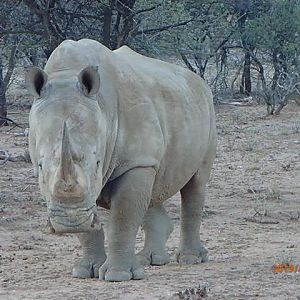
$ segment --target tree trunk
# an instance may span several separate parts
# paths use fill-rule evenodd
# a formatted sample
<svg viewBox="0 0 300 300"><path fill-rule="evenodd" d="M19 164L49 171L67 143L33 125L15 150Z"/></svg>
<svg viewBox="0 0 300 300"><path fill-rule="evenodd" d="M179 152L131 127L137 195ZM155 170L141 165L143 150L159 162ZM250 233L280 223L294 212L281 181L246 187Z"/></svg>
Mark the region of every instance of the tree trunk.
<svg viewBox="0 0 300 300"><path fill-rule="evenodd" d="M3 72L2 57L0 54L0 125L7 125L7 119L6 121L7 115L7 111L6 94L5 96L6 91L5 82L4 83Z"/></svg>
<svg viewBox="0 0 300 300"><path fill-rule="evenodd" d="M240 85L240 91L242 94L246 94L248 97L251 93L251 58L250 51L252 51L255 49L250 45L248 40L248 36L246 30L246 23L248 18L248 14L250 11L250 2L251 1L248 0L244 1L236 1L235 5L235 9L238 13L239 17L238 22L238 28L241 36L242 48L243 46L245 52L244 59L244 64L241 84Z"/></svg>
<svg viewBox="0 0 300 300"><path fill-rule="evenodd" d="M10 51L10 55L8 61L7 71L4 77L3 70L2 49L0 49L0 125L7 125L7 111L6 92L8 87L12 76L15 65L15 57L17 49L17 41L15 41L15 46L14 44Z"/></svg>
<svg viewBox="0 0 300 300"><path fill-rule="evenodd" d="M0 125L4 125L4 126L8 125L7 121L6 117L7 119L7 108L5 92L4 94L0 89Z"/></svg>
<svg viewBox="0 0 300 300"><path fill-rule="evenodd" d="M251 75L251 57L249 51L246 51L245 54L244 61L244 65L242 77L242 80L240 88L240 92L247 95L248 96L250 95L252 90Z"/></svg>
<svg viewBox="0 0 300 300"><path fill-rule="evenodd" d="M7 115L7 108L5 92L5 85L3 79L2 63L1 56L0 58L0 125L7 125L7 119L6 121Z"/></svg>
<svg viewBox="0 0 300 300"><path fill-rule="evenodd" d="M130 39L131 32L132 32L134 27L134 23L133 18L134 14L132 13L136 0L123 0L117 2L117 6L119 11L122 11L122 18L123 24L122 29L118 36L117 37L117 45L116 49L126 44Z"/></svg>
<svg viewBox="0 0 300 300"><path fill-rule="evenodd" d="M104 11L103 26L103 30L102 34L103 40L103 44L110 49L112 49L111 40L111 32L112 14L112 8L110 7L105 7Z"/></svg>
<svg viewBox="0 0 300 300"><path fill-rule="evenodd" d="M274 49L272 53L272 61L274 70L274 74L273 75L271 89L274 90L276 89L278 80L279 79L280 69L277 54L278 56L278 52L277 49Z"/></svg>

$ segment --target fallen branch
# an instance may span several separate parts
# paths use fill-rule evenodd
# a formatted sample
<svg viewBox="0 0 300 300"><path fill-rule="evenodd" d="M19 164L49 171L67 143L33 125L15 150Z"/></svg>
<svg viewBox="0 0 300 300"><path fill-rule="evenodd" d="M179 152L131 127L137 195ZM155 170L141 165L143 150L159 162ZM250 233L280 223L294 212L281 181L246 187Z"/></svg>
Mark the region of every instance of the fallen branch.
<svg viewBox="0 0 300 300"><path fill-rule="evenodd" d="M15 142L14 145L17 146L28 146L28 142L27 141L25 142Z"/></svg>
<svg viewBox="0 0 300 300"><path fill-rule="evenodd" d="M13 133L9 132L15 127L12 127L12 128L8 130L4 133L9 134L10 134L16 137L27 137L29 134L29 129L27 128L25 128L23 132L11 132Z"/></svg>
<svg viewBox="0 0 300 300"><path fill-rule="evenodd" d="M28 151L26 151L25 150L24 155L12 156L5 150L0 150L0 165L4 165L7 161L17 162L19 161L30 162L31 160Z"/></svg>
<svg viewBox="0 0 300 300"><path fill-rule="evenodd" d="M219 101L218 104L223 105L239 106L253 106L253 104L248 102L227 102Z"/></svg>
<svg viewBox="0 0 300 300"><path fill-rule="evenodd" d="M243 220L250 222L262 224L278 224L281 222L277 221L268 219L267 220L265 216L253 216L251 217L247 217Z"/></svg>
<svg viewBox="0 0 300 300"><path fill-rule="evenodd" d="M0 116L1 121L2 120L6 120L4 121L10 122L17 127L22 128L24 128L22 126L16 123L16 122L9 118Z"/></svg>
<svg viewBox="0 0 300 300"><path fill-rule="evenodd" d="M5 150L0 150L0 160L3 160L1 161L0 161L0 165L4 165L9 159L10 157L9 153Z"/></svg>

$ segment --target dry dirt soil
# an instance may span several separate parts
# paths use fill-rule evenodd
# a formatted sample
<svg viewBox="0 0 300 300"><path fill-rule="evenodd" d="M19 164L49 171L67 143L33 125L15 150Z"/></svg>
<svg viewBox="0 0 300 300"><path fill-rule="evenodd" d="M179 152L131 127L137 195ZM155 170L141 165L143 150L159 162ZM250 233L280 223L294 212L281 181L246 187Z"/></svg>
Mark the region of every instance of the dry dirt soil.
<svg viewBox="0 0 300 300"><path fill-rule="evenodd" d="M265 106L239 107L223 105L216 108L218 132L218 151L209 186L202 227L202 239L209 251L209 261L204 264L189 266L179 266L175 261L174 256L179 240L179 228L180 198L177 194L165 204L175 224L175 229L166 245L172 259L170 264L162 267L146 267L146 280L112 283L92 279L82 280L72 278L70 272L73 263L80 255L81 250L75 236L71 235L58 236L45 233L46 215L46 205L40 196L37 180L33 176L32 165L19 157L17 161L9 161L0 166L0 300L49 299L53 300L78 299L178 299L265 299L300 299L300 273L292 272L272 273L273 265L283 263L300 264L300 107L290 103L278 117L265 117ZM0 128L0 150L7 150L12 157L22 156L27 148L27 137L22 135L24 129L10 126ZM10 106L10 117L24 127L28 127L28 105L22 106ZM136 249L141 249L143 241L143 232L138 233ZM179 291L184 291L188 295L180 296ZM102 212L104 220L107 213Z"/></svg>

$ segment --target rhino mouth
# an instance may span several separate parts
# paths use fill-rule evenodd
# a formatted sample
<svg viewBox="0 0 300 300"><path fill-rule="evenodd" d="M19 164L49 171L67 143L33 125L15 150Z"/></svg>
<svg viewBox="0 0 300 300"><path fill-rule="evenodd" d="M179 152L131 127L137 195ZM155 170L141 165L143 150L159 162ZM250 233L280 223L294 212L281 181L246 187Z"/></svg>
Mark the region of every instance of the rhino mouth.
<svg viewBox="0 0 300 300"><path fill-rule="evenodd" d="M49 208L48 213L48 229L50 233L75 233L91 231L96 229L100 229L101 225L98 219L96 212L96 206L94 205L87 208L72 208L60 207L56 206L56 207Z"/></svg>

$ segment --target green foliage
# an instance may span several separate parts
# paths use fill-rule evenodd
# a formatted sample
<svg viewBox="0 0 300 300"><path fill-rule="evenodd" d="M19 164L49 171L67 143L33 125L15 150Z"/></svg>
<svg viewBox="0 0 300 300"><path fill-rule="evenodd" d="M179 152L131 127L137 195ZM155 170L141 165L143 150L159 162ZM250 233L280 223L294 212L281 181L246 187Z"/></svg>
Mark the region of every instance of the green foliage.
<svg viewBox="0 0 300 300"><path fill-rule="evenodd" d="M139 30L140 34L135 36L132 40L131 46L145 53L147 53L157 57L161 57L169 54L173 52L174 54L174 40L185 25L171 27L166 30L159 30L165 27L183 23L191 20L191 17L181 1L176 2L171 0L164 1L160 0L138 0L136 3L136 10L144 9L148 7L157 7L150 12L145 12L136 16L135 19L136 23L139 24Z"/></svg>
<svg viewBox="0 0 300 300"><path fill-rule="evenodd" d="M67 0L24 0L20 1L2 0L0 4L0 43L4 65L9 55L9 49L17 43L16 59L27 57L35 63L34 57L46 59L58 44L65 39L91 38L100 41L108 47L114 49L126 44L142 53L163 59L167 57L180 57L191 70L208 79L206 72L210 70L210 83L214 83L214 91L234 85L234 81L248 82L250 87L252 72L258 72L264 88L271 81L273 91L279 81L282 86L289 72L296 72L300 54L300 0ZM266 62L269 70L273 66L273 74L265 75ZM233 83L228 83L229 73L235 77ZM218 86L218 80L223 83Z"/></svg>
<svg viewBox="0 0 300 300"><path fill-rule="evenodd" d="M277 49L281 52L288 56L292 56L299 55L300 21L300 3L296 0L278 0L272 2L262 15L252 20L251 19L247 25L247 30L252 41L257 47L268 51L269 50Z"/></svg>

